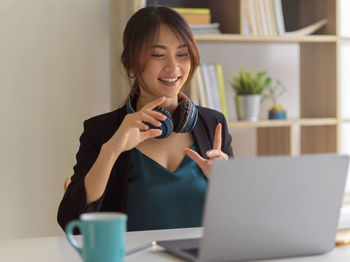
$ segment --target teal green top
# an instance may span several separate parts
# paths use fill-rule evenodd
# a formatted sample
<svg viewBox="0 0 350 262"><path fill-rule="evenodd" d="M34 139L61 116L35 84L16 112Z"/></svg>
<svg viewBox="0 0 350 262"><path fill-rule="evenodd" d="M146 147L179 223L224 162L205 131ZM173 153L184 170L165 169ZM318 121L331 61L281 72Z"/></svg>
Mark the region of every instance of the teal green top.
<svg viewBox="0 0 350 262"><path fill-rule="evenodd" d="M202 216L207 183L206 179L198 165L186 155L177 169L173 173L135 148L131 152L131 166L128 178L128 187L126 208L126 212L128 216L127 227L128 231L194 227L198 227L202 225ZM192 150L196 150L195 146L191 146Z"/></svg>

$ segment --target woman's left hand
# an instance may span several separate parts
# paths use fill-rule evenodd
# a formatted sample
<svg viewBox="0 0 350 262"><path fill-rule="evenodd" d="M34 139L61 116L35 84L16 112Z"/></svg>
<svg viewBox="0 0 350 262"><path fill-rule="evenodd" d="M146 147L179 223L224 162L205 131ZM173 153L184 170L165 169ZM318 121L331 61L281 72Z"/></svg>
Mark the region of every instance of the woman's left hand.
<svg viewBox="0 0 350 262"><path fill-rule="evenodd" d="M185 148L185 154L198 164L204 174L207 178L210 178L210 174L211 168L213 161L219 159L223 159L227 160L228 159L228 155L221 151L222 140L221 135L222 131L222 127L220 123L216 126L216 127L215 131L213 149L206 152L206 156L210 159L206 159L202 157L195 151L189 148Z"/></svg>

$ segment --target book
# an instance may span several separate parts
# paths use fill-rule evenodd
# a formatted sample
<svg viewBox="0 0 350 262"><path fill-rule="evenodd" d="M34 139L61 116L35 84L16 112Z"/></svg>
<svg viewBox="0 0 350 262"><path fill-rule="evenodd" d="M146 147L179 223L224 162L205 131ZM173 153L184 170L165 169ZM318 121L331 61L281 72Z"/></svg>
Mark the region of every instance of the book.
<svg viewBox="0 0 350 262"><path fill-rule="evenodd" d="M242 34L247 36L250 35L251 30L250 27L249 21L248 14L247 0L243 0L242 3L242 13L241 26L241 30Z"/></svg>
<svg viewBox="0 0 350 262"><path fill-rule="evenodd" d="M216 64L216 70L218 82L219 91L221 106L221 111L227 119L228 116L227 113L226 99L226 96L224 80L223 72L221 64Z"/></svg>
<svg viewBox="0 0 350 262"><path fill-rule="evenodd" d="M292 37L309 35L313 33L319 29L326 24L327 24L328 19L323 19L310 25L301 29L295 31L289 32L285 32L284 36L288 37Z"/></svg>
<svg viewBox="0 0 350 262"><path fill-rule="evenodd" d="M212 23L208 24L191 24L189 25L191 29L194 34L219 34L221 33L219 29L220 24L218 23Z"/></svg>
<svg viewBox="0 0 350 262"><path fill-rule="evenodd" d="M187 14L204 15L210 15L210 9L208 8L174 8L172 9L182 14Z"/></svg>
<svg viewBox="0 0 350 262"><path fill-rule="evenodd" d="M205 63L201 63L200 67L201 67L204 86L205 92L207 99L208 104L207 106L212 109L219 111L221 111L221 106L219 90L217 77L216 72L216 66L215 64Z"/></svg>
<svg viewBox="0 0 350 262"><path fill-rule="evenodd" d="M193 103L197 105L199 104L198 85L197 80L194 76L191 81L189 90L186 92L184 93L189 96Z"/></svg>
<svg viewBox="0 0 350 262"><path fill-rule="evenodd" d="M253 23L252 14L250 11L250 9L249 0L243 0L243 8L244 18L246 21L246 25L244 25L246 28L245 35L253 35L254 33Z"/></svg>
<svg viewBox="0 0 350 262"><path fill-rule="evenodd" d="M212 109L214 109L220 112L221 112L221 105L219 89L218 82L216 67L216 64L208 64L208 68L210 84L208 87L209 88L213 98L213 105Z"/></svg>
<svg viewBox="0 0 350 262"><path fill-rule="evenodd" d="M262 32L264 36L268 36L269 35L267 25L267 18L265 12L264 2L263 0L259 0L258 3L259 7L259 11L261 15L261 20L262 26L261 24L262 30Z"/></svg>
<svg viewBox="0 0 350 262"><path fill-rule="evenodd" d="M200 65L204 86L204 88L207 100L207 107L212 108L214 108L214 101L213 94L212 96L210 85L211 87L211 82L209 76L209 67L207 63L201 63Z"/></svg>
<svg viewBox="0 0 350 262"><path fill-rule="evenodd" d="M253 4L255 19L257 31L257 35L260 36L264 35L263 29L262 27L263 25L262 18L260 10L259 3L260 0L253 0Z"/></svg>
<svg viewBox="0 0 350 262"><path fill-rule="evenodd" d="M251 35L256 36L258 34L257 31L255 16L253 1L254 0L247 0L247 9L248 17L250 20L251 29L250 32Z"/></svg>
<svg viewBox="0 0 350 262"><path fill-rule="evenodd" d="M176 11L180 14L181 14L188 24L210 24L211 22L211 18L210 9L206 8L174 8L172 9Z"/></svg>
<svg viewBox="0 0 350 262"><path fill-rule="evenodd" d="M201 67L199 66L196 71L194 77L196 80L197 87L199 99L199 105L204 107L208 107L207 96L206 98L206 93L203 80L202 75Z"/></svg>
<svg viewBox="0 0 350 262"><path fill-rule="evenodd" d="M273 35L273 31L272 28L273 24L271 20L272 17L271 17L268 0L260 0L262 1L262 5L263 7L266 20L265 22L266 22L267 35L269 36Z"/></svg>
<svg viewBox="0 0 350 262"><path fill-rule="evenodd" d="M285 31L285 27L283 14L282 5L282 1L280 0L274 0L274 7L276 23L278 35L284 35Z"/></svg>
<svg viewBox="0 0 350 262"><path fill-rule="evenodd" d="M271 31L271 35L276 36L278 35L277 28L276 18L275 13L274 0L269 0L267 1L268 5L268 9L270 20Z"/></svg>

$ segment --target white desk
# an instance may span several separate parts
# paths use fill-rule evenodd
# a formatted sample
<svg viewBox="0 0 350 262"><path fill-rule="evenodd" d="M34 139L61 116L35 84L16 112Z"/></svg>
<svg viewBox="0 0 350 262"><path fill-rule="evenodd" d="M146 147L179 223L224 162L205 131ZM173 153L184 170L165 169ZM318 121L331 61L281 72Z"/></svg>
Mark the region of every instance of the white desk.
<svg viewBox="0 0 350 262"><path fill-rule="evenodd" d="M43 238L17 239L0 241L0 262L82 262L77 252L69 244L65 237L47 237ZM201 228L192 228L190 229L158 230L154 231L133 232L127 233L127 243L126 249L129 250L155 240L161 240L181 238L187 238L200 237L202 233ZM263 261L278 262L350 262L350 245L334 249L331 253L323 255L309 257L273 260L265 260ZM161 247L154 248L150 248L126 257L126 262L151 262L174 261L183 261L163 252Z"/></svg>

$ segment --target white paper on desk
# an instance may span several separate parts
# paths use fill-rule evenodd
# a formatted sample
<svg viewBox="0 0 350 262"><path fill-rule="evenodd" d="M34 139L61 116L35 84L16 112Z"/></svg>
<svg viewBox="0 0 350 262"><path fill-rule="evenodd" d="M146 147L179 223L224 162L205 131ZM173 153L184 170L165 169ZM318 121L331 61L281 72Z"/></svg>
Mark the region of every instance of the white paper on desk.
<svg viewBox="0 0 350 262"><path fill-rule="evenodd" d="M350 229L350 205L346 205L341 208L340 216L338 224L338 229Z"/></svg>

